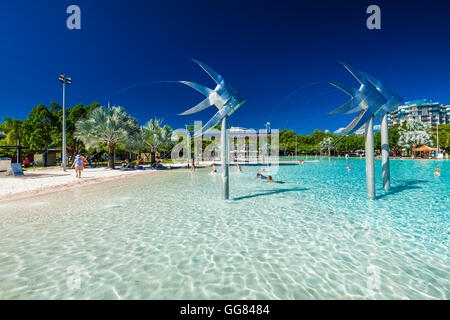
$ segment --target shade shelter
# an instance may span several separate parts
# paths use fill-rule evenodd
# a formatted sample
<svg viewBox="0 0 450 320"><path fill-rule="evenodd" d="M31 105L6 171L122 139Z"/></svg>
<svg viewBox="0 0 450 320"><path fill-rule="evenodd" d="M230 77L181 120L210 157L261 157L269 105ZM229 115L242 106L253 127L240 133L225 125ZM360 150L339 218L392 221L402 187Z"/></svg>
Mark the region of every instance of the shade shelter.
<svg viewBox="0 0 450 320"><path fill-rule="evenodd" d="M438 149L436 148L429 147L425 145L422 146L418 148L413 149L412 151L415 152L424 152L424 155L427 155L429 152L434 151L438 151Z"/></svg>

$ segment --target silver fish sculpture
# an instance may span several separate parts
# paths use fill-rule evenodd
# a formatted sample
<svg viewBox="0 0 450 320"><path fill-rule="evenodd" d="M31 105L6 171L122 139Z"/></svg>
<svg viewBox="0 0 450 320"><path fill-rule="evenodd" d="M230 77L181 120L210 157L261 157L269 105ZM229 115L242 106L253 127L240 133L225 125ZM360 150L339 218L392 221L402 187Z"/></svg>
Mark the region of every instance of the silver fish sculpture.
<svg viewBox="0 0 450 320"><path fill-rule="evenodd" d="M379 111L381 107L387 104L388 100L364 74L355 70L348 65L341 62L341 63L356 79L361 85L359 89L349 88L343 85L335 83L329 83L336 87L352 97L353 98L337 109L328 114L335 114L343 112L349 114L359 112L358 116L340 133L343 134L352 134L362 127L367 121Z"/></svg>
<svg viewBox="0 0 450 320"><path fill-rule="evenodd" d="M186 81L178 81L198 91L206 96L207 98L194 107L180 114L181 115L190 115L201 111L213 105L217 107L219 111L202 127L201 131L195 134L196 137L211 129L221 121L224 117L229 116L235 112L245 101L236 90L227 83L222 76L205 64L196 60L192 60L195 62L218 84L214 90L199 84Z"/></svg>

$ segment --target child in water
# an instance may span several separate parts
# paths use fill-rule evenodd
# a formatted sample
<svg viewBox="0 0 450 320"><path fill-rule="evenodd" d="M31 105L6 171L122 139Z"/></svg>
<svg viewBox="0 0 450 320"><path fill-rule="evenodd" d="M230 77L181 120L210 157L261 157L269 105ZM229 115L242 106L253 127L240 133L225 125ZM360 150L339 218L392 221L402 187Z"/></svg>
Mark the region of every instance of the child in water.
<svg viewBox="0 0 450 320"><path fill-rule="evenodd" d="M283 184L286 182L280 181L276 181L272 179L272 176L268 176L267 179L268 182Z"/></svg>
<svg viewBox="0 0 450 320"><path fill-rule="evenodd" d="M434 172L434 176L435 176L439 177L440 175L440 169L438 168L436 168Z"/></svg>

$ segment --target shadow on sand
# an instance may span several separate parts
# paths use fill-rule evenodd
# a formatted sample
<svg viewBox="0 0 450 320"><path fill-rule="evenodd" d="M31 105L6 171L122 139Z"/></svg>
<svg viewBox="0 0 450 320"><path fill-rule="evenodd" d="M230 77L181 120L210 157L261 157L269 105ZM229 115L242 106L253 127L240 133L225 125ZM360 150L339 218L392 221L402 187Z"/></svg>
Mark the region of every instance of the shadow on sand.
<svg viewBox="0 0 450 320"><path fill-rule="evenodd" d="M309 190L305 188L290 188L288 189L279 189L265 192L253 194L245 196L233 198L233 200L237 201L247 199L258 197L271 195L289 192L302 191Z"/></svg>
<svg viewBox="0 0 450 320"><path fill-rule="evenodd" d="M375 199L380 199L390 195L397 194L407 190L418 189L422 189L422 187L416 185L421 184L428 183L428 181L424 180L410 180L408 181L404 181L399 185L390 188L389 192L386 192L385 194L377 196L376 197Z"/></svg>

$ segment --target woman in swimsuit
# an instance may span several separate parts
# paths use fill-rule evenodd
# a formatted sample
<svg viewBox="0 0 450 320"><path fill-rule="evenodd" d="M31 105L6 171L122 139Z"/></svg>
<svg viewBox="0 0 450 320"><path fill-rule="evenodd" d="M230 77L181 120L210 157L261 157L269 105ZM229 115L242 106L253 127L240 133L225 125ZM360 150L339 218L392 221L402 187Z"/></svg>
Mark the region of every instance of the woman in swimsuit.
<svg viewBox="0 0 450 320"><path fill-rule="evenodd" d="M75 166L76 178L81 178L81 172L83 171L84 157L83 157L79 155L76 156L71 168L74 168Z"/></svg>

